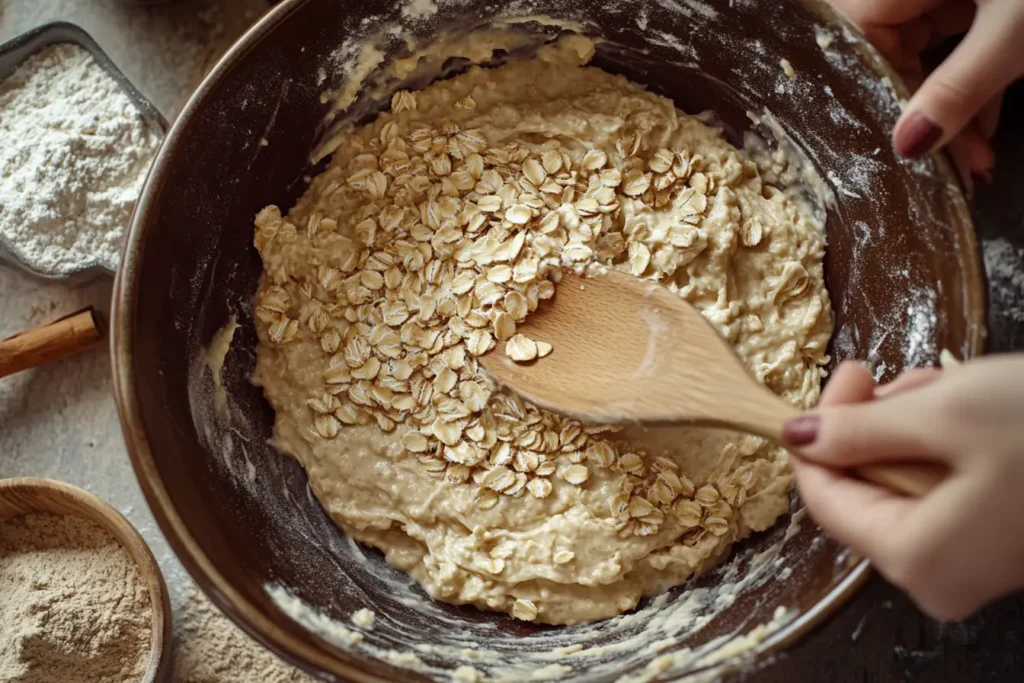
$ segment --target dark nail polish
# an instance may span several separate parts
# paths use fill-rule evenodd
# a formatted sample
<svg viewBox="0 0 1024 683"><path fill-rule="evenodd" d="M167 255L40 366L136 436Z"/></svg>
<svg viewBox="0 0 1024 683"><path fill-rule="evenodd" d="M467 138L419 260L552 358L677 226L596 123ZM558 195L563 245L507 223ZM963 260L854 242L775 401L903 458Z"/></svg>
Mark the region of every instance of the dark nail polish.
<svg viewBox="0 0 1024 683"><path fill-rule="evenodd" d="M986 185L987 186L993 184L993 178L991 170L973 170L971 173L973 180L978 184Z"/></svg>
<svg viewBox="0 0 1024 683"><path fill-rule="evenodd" d="M943 133L942 129L923 113L919 112L911 112L899 127L894 143L897 151L904 156L910 158L916 158L929 153L942 137Z"/></svg>
<svg viewBox="0 0 1024 683"><path fill-rule="evenodd" d="M813 443L816 439L818 434L820 419L819 415L804 415L799 417L789 420L783 425L782 434L782 439L785 444L791 446L805 446Z"/></svg>

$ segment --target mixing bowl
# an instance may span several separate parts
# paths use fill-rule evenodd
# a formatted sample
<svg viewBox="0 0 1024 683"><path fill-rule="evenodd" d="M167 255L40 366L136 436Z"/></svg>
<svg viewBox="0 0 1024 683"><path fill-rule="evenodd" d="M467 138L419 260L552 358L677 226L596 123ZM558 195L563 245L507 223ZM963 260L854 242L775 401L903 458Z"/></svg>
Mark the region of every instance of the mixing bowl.
<svg viewBox="0 0 1024 683"><path fill-rule="evenodd" d="M479 680L679 680L695 671L771 651L804 634L856 589L868 567L823 536L793 503L796 515L743 544L719 570L642 605L636 613L597 624L565 628L536 627L499 615L432 602L378 554L349 543L307 490L305 473L270 445L272 413L251 377L255 342L251 305L261 265L252 243L252 216L268 202L290 207L317 168L310 158L329 131L338 95L355 100L332 120L343 124L371 117L399 86L422 86L433 74L461 69L464 60L426 59L407 73L408 83L381 75L389 63L443 34L452 40L497 25L520 36L517 50L492 54L493 61L516 57L568 27L599 39L595 64L644 84L692 113L712 110L735 142L753 130L803 151L834 198L828 213L827 281L836 313L833 359L864 359L882 381L913 365L934 363L943 348L963 357L979 352L984 337L982 277L975 240L960 188L943 157L910 162L897 158L888 140L906 90L874 51L823 3L800 0L640 0L629 3L540 0L522 3L390 1L286 0L268 13L231 49L198 89L170 131L139 202L113 297L113 358L122 422L138 479L164 533L197 583L243 629L284 658L329 680L378 681ZM355 625L350 616L360 607L374 610L373 628ZM239 324L227 349L219 332L232 317Z"/></svg>

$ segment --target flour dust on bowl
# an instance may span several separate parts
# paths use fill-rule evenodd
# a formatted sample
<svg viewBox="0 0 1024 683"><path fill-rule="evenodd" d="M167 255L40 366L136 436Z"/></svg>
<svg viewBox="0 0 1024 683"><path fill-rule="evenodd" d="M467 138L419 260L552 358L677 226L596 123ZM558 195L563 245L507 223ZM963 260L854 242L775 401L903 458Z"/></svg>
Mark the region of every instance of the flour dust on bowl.
<svg viewBox="0 0 1024 683"><path fill-rule="evenodd" d="M876 55L822 4L797 1L738 7L722 2L587 8L553 0L503 14L481 3L395 6L376 2L342 15L333 2L310 0L280 3L235 46L201 86L172 130L142 196L116 289L113 350L120 411L137 474L158 520L200 587L245 630L287 659L313 672L348 680L675 680L777 648L807 631L860 584L867 567L819 534L794 499L774 498L795 513L736 546L724 564L615 618L566 626L540 625L576 621L543 607L559 590L534 580L538 600L467 600L465 594L442 595L417 547L396 534L388 556L444 599L483 603L513 616L431 600L417 582L341 532L320 503L362 540L387 533L388 509L361 528L345 504L346 476L365 476L358 455L403 415L360 407L351 418L371 425L345 426L347 387L381 375L359 347L337 372L339 394L306 395L322 382L327 355L346 351L329 333L332 309L299 313L303 292L285 274L296 263L272 245L280 237L300 251L310 248L366 207L345 206L352 215L316 216L313 195L345 194L363 153L373 160L355 182L373 194L380 173L392 182L379 159L395 129L435 110L429 95L412 109L418 93L441 77L454 88L478 78L481 111L490 103L485 77L568 44L593 44L592 65L646 87L652 102L661 97L723 131L725 141L758 157L777 188L805 187L828 233L823 275L835 316L820 306L819 355L798 363L791 376L816 384L815 362L858 358L869 361L881 380L919 363L934 363L943 347L962 357L978 353L983 330L978 255L962 198L943 158L903 163L887 143L904 92ZM323 291L354 268L308 250L307 266ZM461 195L463 158L450 150L429 159L453 185L432 198ZM318 440L350 452L348 465L332 478L321 474L332 462L300 451ZM501 221L533 227L532 198L508 205L495 187ZM637 148L646 165L631 187L654 203L654 154L641 139ZM743 235L713 231L694 268L710 259L718 239L750 242L736 249L764 249L749 225ZM525 158L499 161L513 177L559 175L538 150L539 169ZM675 250L659 257L626 247L626 257L644 277L671 262ZM587 467L553 473L559 486L596 487L602 475ZM805 279L786 291L815 292L814 239L804 238ZM516 563L502 551L449 558L455 575L478 561ZM386 267L358 279L371 292L400 282ZM736 189L687 179L712 206ZM452 121L470 122L474 106L460 90L451 103ZM475 574L485 597L502 571L490 563ZM311 331L321 344L304 360L290 344ZM282 435L282 415L296 415L292 437L270 442L276 415ZM523 145L565 144L573 136L532 135ZM670 451L694 433L652 434ZM632 203L624 189L604 205L610 215ZM589 191L589 171L617 171L594 157L579 193ZM501 284L516 276L511 261L488 280ZM415 312L394 307L398 330ZM273 354L294 370L274 376ZM545 497L529 492L493 508ZM326 141L343 152L320 162ZM614 112L597 111L591 121L612 122ZM371 222L375 235L388 221L385 212ZM625 83L603 75L606 92ZM358 239L376 243L367 223ZM834 333L826 350L828 318L834 318ZM432 233L424 242L444 254ZM813 401L813 389L790 397ZM474 474L454 467L454 479ZM303 459L307 472L282 449Z"/></svg>

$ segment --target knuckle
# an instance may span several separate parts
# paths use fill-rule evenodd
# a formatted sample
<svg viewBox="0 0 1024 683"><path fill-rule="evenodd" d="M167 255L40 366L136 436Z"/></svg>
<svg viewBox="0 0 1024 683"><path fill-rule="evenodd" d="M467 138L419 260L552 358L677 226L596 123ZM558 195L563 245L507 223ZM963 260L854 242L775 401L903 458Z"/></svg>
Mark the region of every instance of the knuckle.
<svg viewBox="0 0 1024 683"><path fill-rule="evenodd" d="M848 430L845 420L838 416L824 420L814 447L818 451L827 455L830 461L844 458L848 449Z"/></svg>
<svg viewBox="0 0 1024 683"><path fill-rule="evenodd" d="M834 458L841 460L848 459L864 452L868 446L871 434L863 428L862 421L856 411L850 410L841 410L835 412L829 419L825 420L819 437L820 447L823 451L830 453Z"/></svg>
<svg viewBox="0 0 1024 683"><path fill-rule="evenodd" d="M966 108L970 108L977 99L975 92L971 86L951 77L946 77L936 74L930 84L932 98L945 113L956 115Z"/></svg>

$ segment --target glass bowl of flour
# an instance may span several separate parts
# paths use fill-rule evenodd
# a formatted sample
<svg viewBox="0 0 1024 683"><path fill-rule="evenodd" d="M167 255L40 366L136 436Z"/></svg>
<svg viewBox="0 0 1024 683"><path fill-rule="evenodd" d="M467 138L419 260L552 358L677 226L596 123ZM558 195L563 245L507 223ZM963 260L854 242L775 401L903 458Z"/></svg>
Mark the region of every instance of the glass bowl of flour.
<svg viewBox="0 0 1024 683"><path fill-rule="evenodd" d="M152 160L168 126L158 111L133 87L87 33L73 24L58 22L38 27L0 46L0 133L5 139L0 162L0 258L40 277L85 279L115 272L136 200Z"/></svg>
<svg viewBox="0 0 1024 683"><path fill-rule="evenodd" d="M142 194L115 295L114 350L117 395L133 464L158 521L196 581L226 613L265 645L315 674L364 681L683 680L750 665L812 629L861 584L869 567L820 533L791 492L786 456L771 444L711 431L611 431L545 414L490 387L474 362L557 290L557 270L598 262L658 282L694 302L733 344L761 381L799 406L812 404L826 372L840 359L860 358L884 381L907 367L934 363L944 348L961 357L980 352L983 324L980 265L966 205L944 157L911 164L897 159L887 140L906 91L873 51L822 3L647 2L589 7L553 0L499 10L485 4L367 3L342 14L331 1L297 0L279 4L242 39L201 86L173 128Z"/></svg>

